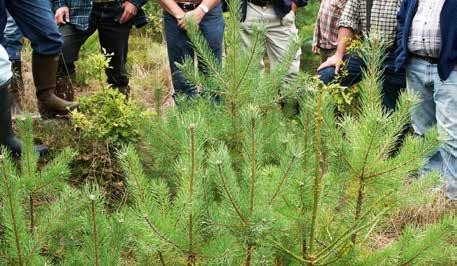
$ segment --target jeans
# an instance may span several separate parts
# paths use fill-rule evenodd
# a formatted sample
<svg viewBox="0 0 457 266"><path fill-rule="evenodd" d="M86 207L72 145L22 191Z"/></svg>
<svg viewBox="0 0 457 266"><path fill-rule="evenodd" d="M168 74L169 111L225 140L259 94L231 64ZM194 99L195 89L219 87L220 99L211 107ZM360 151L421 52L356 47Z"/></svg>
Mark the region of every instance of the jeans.
<svg viewBox="0 0 457 266"><path fill-rule="evenodd" d="M51 8L51 1L47 0L36 0L32 1L28 0L0 0L0 28L1 32L4 32L7 20L6 7L22 33L31 41L31 45L34 52L43 55L59 55L62 43L61 36L55 23L54 19L54 15ZM5 39L2 33L0 36L0 43L5 44Z"/></svg>
<svg viewBox="0 0 457 266"><path fill-rule="evenodd" d="M109 68L106 69L107 80L109 84L117 88L124 88L128 86L129 80L126 68L129 34L130 36L131 23L120 24L118 21L123 12L123 8L119 2L112 3L94 4L90 17L88 30L84 31L77 29L74 25L68 24L60 26L60 30L64 41L62 49L62 55L59 67L59 76L73 74L75 71L75 62L78 60L80 49L87 39L98 29L100 46L105 49L110 59Z"/></svg>
<svg viewBox="0 0 457 266"><path fill-rule="evenodd" d="M7 22L6 27L4 31L5 47L7 51L9 58L9 60L14 61L21 61L21 53L23 46L22 40L23 36L22 33L9 13L8 11L7 14Z"/></svg>
<svg viewBox="0 0 457 266"><path fill-rule="evenodd" d="M407 86L408 90L416 94L420 97L421 101L412 113L412 125L416 134L425 135L426 131L435 125L437 126L440 138L443 142L439 149L429 160L427 165L425 165L421 172L423 174L437 169L446 179L446 186L445 191L448 198L457 200L457 69L453 71L447 80L442 81L438 75L437 65L431 64L424 60L416 58L412 58L408 63L406 70Z"/></svg>
<svg viewBox="0 0 457 266"><path fill-rule="evenodd" d="M404 71L396 72L395 69L395 56L393 52L387 54L387 56L382 66L383 70L382 99L383 106L389 111L395 110L396 103L401 92L406 86L406 80ZM361 81L363 76L362 72L365 67L363 60L357 56L349 55L344 56L345 67L348 73L340 82L341 86L349 87ZM335 67L329 67L319 71L320 78L325 84L329 84L335 77Z"/></svg>
<svg viewBox="0 0 457 266"><path fill-rule="evenodd" d="M185 30L178 27L176 18L164 11L164 31L166 39L169 61L174 89L174 94L184 94L190 97L196 96L197 92L196 88L187 81L175 64L178 63L182 63L186 57L194 58L194 51ZM211 51L220 63L222 60L222 47L225 25L222 10L222 5L219 4L205 15L200 23L199 27L202 34L208 43ZM200 70L201 71L205 72L203 64L199 64Z"/></svg>
<svg viewBox="0 0 457 266"><path fill-rule="evenodd" d="M0 45L0 87L5 85L11 78L12 77L11 64L8 58L8 55L6 51L3 46Z"/></svg>

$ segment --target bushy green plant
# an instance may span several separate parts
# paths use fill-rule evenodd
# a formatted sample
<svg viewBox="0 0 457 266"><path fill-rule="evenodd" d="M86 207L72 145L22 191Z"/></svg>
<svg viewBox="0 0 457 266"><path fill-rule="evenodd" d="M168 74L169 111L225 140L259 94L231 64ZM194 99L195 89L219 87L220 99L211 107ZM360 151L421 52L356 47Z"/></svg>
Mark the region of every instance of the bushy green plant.
<svg viewBox="0 0 457 266"><path fill-rule="evenodd" d="M80 129L83 135L90 139L94 139L113 144L119 144L125 142L134 142L138 140L140 125L145 119L149 119L154 115L148 112L134 101L126 99L125 95L114 89L102 89L89 96L83 96L78 99L79 104L79 108L71 113L75 128Z"/></svg>

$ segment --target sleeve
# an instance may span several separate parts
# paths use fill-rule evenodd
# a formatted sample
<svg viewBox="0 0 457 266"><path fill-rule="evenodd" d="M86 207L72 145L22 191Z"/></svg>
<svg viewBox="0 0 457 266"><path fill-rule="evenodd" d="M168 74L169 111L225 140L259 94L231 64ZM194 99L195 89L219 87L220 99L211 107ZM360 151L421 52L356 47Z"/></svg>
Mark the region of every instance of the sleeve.
<svg viewBox="0 0 457 266"><path fill-rule="evenodd" d="M397 14L397 36L396 40L397 44L397 47L399 47L403 44L401 44L403 36L405 20L406 18L407 1L409 0L403 0L401 4L400 8Z"/></svg>
<svg viewBox="0 0 457 266"><path fill-rule="evenodd" d="M65 0L52 0L52 5L54 13L57 9L58 9L62 7L67 6L67 4Z"/></svg>
<svg viewBox="0 0 457 266"><path fill-rule="evenodd" d="M339 22L338 27L343 27L352 29L355 32L359 32L361 31L359 14L360 8L359 1L357 0L348 0L343 10L341 18Z"/></svg>
<svg viewBox="0 0 457 266"><path fill-rule="evenodd" d="M308 4L308 0L293 0L294 3L299 7L303 7L307 5Z"/></svg>
<svg viewBox="0 0 457 266"><path fill-rule="evenodd" d="M404 33L404 29L406 17L408 0L403 0L401 3L400 8L397 14L397 25L396 44L396 48L395 55L396 53L396 58L399 58L403 48L403 42L402 44Z"/></svg>

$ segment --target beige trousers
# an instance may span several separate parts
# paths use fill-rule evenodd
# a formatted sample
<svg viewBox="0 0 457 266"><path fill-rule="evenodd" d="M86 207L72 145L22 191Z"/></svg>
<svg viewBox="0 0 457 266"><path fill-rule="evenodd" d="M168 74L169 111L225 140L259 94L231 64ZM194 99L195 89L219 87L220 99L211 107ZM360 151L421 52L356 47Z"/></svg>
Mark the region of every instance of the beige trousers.
<svg viewBox="0 0 457 266"><path fill-rule="evenodd" d="M298 37L298 31L295 25L295 13L292 11L281 19L276 14L272 6L263 7L248 3L246 19L242 24L242 38L245 48L250 49L253 30L254 27L259 26L266 27L265 46L271 69L282 63L282 58L286 55L293 40ZM288 73L286 77L286 81L290 81L299 71L301 50L299 50L296 55L291 65ZM260 63L263 69L264 67L263 59Z"/></svg>

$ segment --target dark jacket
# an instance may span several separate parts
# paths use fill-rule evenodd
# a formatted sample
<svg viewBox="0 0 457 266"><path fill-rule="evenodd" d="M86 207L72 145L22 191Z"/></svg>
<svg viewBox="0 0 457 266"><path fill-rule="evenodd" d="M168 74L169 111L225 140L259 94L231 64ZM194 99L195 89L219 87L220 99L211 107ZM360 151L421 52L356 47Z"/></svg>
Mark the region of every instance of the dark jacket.
<svg viewBox="0 0 457 266"><path fill-rule="evenodd" d="M441 44L441 50L439 58L438 71L439 77L443 80L447 79L457 64L457 0L445 0L440 16ZM409 36L414 16L417 10L418 0L403 0L397 16L398 20L397 48L396 53L396 69L398 70L405 67L409 55L408 46Z"/></svg>
<svg viewBox="0 0 457 266"><path fill-rule="evenodd" d="M52 0L53 9L54 13L58 8L65 6L69 7L70 15L70 24L74 25L77 29L85 31L89 25L89 19L92 9L93 4L93 0ZM147 24L148 22L147 16L141 7L148 2L145 0L133 0L131 1L137 8L137 14L132 18L131 23L138 28L143 26ZM115 0L121 3L126 2L123 0Z"/></svg>
<svg viewBox="0 0 457 266"><path fill-rule="evenodd" d="M299 7L307 6L308 0L273 0L273 7L275 11L275 12L279 18L283 18L286 15L291 11L291 8L292 2L296 2L294 3ZM246 20L247 6L248 0L243 0L242 5L242 21Z"/></svg>

